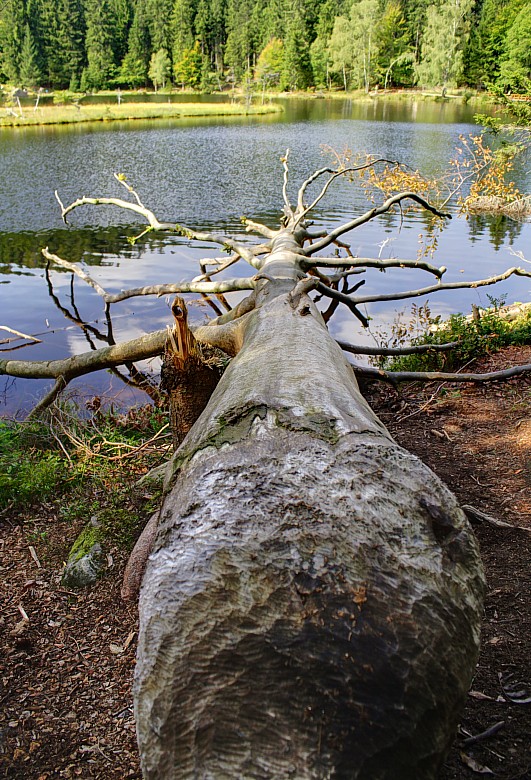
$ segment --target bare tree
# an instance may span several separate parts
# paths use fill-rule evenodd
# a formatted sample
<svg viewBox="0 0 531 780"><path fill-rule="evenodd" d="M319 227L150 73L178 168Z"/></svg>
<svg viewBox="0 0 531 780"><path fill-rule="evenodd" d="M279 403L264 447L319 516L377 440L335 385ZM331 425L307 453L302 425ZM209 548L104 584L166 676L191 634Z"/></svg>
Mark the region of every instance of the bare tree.
<svg viewBox="0 0 531 780"><path fill-rule="evenodd" d="M363 352L359 346L335 343L325 324L341 303L365 324L360 305L375 298L358 292L363 282L351 280L366 268L412 267L435 278L434 284L391 296L400 299L457 286L442 283L445 270L425 262L355 258L340 237L377 216L411 201L439 217L446 216L415 192L400 192L331 231L312 231L309 216L337 177L352 174L361 167L318 170L300 185L294 205L288 196L288 153L283 159L283 215L276 229L245 219L247 232L262 237L255 245L159 221L120 176L133 199L82 198L61 209L64 217L84 205L116 205L146 218L150 228L221 245L230 256L203 263L200 276L186 283L136 289L111 296L76 266L71 269L99 292L108 307L131 296L190 292L223 298L230 291L250 291L240 303L193 332L195 342L217 347L233 357L205 408L167 465L163 506L138 547L149 557L140 597L140 632L134 694L139 749L145 778L351 778L434 779L449 745L477 658L484 578L475 538L454 496L427 467L396 444L359 392L354 373L341 351ZM168 335L163 330L128 343L45 364L0 360L1 373L55 378L54 396L74 375L162 353ZM218 281L213 277L242 259L254 269L251 276ZM531 275L519 267L500 276L458 285L472 287L491 284L511 274ZM173 332L177 351L193 349L193 341ZM316 293L331 300L322 314L311 296ZM321 254L335 245L345 249L347 257ZM65 266L65 261L47 252L48 261ZM382 162L371 158L363 167Z"/></svg>

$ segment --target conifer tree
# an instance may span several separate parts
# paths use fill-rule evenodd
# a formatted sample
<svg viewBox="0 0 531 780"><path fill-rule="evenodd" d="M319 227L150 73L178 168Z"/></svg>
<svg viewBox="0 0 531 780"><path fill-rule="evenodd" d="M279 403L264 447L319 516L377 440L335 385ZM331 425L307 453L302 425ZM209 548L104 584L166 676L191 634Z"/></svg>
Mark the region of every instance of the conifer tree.
<svg viewBox="0 0 531 780"><path fill-rule="evenodd" d="M313 84L313 76L308 39L308 34L302 8L296 5L288 23L284 44L284 60L281 81L282 88L292 90L305 89Z"/></svg>
<svg viewBox="0 0 531 780"><path fill-rule="evenodd" d="M138 87L146 84L150 60L151 44L150 34L143 3L139 2L136 6L131 27L129 31L127 52L122 62L119 77L122 82L131 87Z"/></svg>
<svg viewBox="0 0 531 780"><path fill-rule="evenodd" d="M20 80L21 51L25 30L24 4L22 0L11 0L3 7L0 22L0 68L9 82L14 85L18 85Z"/></svg>
<svg viewBox="0 0 531 780"><path fill-rule="evenodd" d="M85 14L87 30L86 37L86 48L88 65L86 76L89 88L100 89L108 86L115 72L113 44L114 20L112 14L109 0L87 0L85 8Z"/></svg>
<svg viewBox="0 0 531 780"><path fill-rule="evenodd" d="M41 80L42 75L38 63L38 58L36 46L31 32L29 24L26 24L21 52L19 78L21 86L28 87L34 87L39 85Z"/></svg>

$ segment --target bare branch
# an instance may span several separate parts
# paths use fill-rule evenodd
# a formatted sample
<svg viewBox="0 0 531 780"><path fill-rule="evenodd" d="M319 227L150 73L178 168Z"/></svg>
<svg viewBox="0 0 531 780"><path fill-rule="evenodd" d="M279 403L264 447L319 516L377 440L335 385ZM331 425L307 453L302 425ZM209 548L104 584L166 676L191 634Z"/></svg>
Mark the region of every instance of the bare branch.
<svg viewBox="0 0 531 780"><path fill-rule="evenodd" d="M135 198L137 202L140 207L144 208L144 206L139 197L139 196L132 186L127 183L125 176L120 174L114 173L114 177L126 190L129 193Z"/></svg>
<svg viewBox="0 0 531 780"><path fill-rule="evenodd" d="M325 285L320 281L317 287L318 292L327 297L333 298L345 304L360 321L364 327L368 327L369 321L359 310L350 296Z"/></svg>
<svg viewBox="0 0 531 780"><path fill-rule="evenodd" d="M76 208L87 205L110 205L131 211L145 218L153 230L164 232L171 232L184 237L218 244L237 253L254 267L259 267L253 251L231 238L216 234L192 230L176 223L160 222L153 212L142 205L136 193L126 185L123 185L137 198L137 204L118 198L103 197L97 198L82 197L65 207L56 190L55 196L60 206L63 220L67 225L67 215Z"/></svg>
<svg viewBox="0 0 531 780"><path fill-rule="evenodd" d="M418 354L451 350L456 347L459 343L458 341L450 342L443 344L437 344L419 345L399 348L381 347L373 347L366 345L354 345L337 339L338 345L345 351L354 354L359 354L379 356L397 356L413 354Z"/></svg>
<svg viewBox="0 0 531 780"><path fill-rule="evenodd" d="M262 224L244 217L241 222L245 225L246 232L253 232L263 236L270 239L274 238L278 231L273 230Z"/></svg>
<svg viewBox="0 0 531 780"><path fill-rule="evenodd" d="M388 211L397 204L401 204L405 199L413 200L424 208L437 216L451 218L450 214L441 212L422 197L416 193L412 192L403 192L394 195L389 198L382 204L374 207L360 216L328 233L325 237L317 241L303 250L306 255L309 256L325 248L336 241L340 236L354 229L376 217Z"/></svg>
<svg viewBox="0 0 531 780"><path fill-rule="evenodd" d="M358 366L353 366L355 373L361 376L372 379L391 382L393 384L404 382L430 382L434 381L453 382L467 382L478 383L505 380L523 374L531 372L531 364L520 365L508 369L482 374L471 373L467 374L439 372L394 372L381 369Z"/></svg>
<svg viewBox="0 0 531 780"><path fill-rule="evenodd" d="M138 204L118 198L109 198L105 197L95 198L83 197L78 199L65 207L61 201L56 190L55 195L61 208L61 213L64 223L68 224L66 217L70 212L79 207L86 205L110 205L134 212L145 218L153 229L179 232L175 225L170 223L161 223L152 211Z"/></svg>
<svg viewBox="0 0 531 780"><path fill-rule="evenodd" d="M370 267L382 270L395 267L402 268L408 268L424 270L432 274L440 279L448 269L444 266L438 267L434 266L427 262L408 259L393 258L383 259L363 257L341 258L329 258L315 257L301 262L302 268L326 267L324 268L343 267L347 268L359 266Z"/></svg>
<svg viewBox="0 0 531 780"><path fill-rule="evenodd" d="M209 280L201 281L209 275L205 274L189 282L147 286L123 291L113 294L106 291L90 276L75 264L70 263L51 253L46 249L41 250L43 255L47 260L72 272L96 290L107 305L119 302L130 298L151 295L161 295L177 293L221 294L234 291L242 291L254 289L256 283L252 278L237 278L213 282ZM236 260L232 257L223 267L230 267Z"/></svg>
<svg viewBox="0 0 531 780"><path fill-rule="evenodd" d="M108 294L92 277L87 274L77 265L64 260L58 256L49 252L48 247L41 249L41 252L45 259L52 263L68 270L75 274L89 285L106 301Z"/></svg>
<svg viewBox="0 0 531 780"><path fill-rule="evenodd" d="M392 161L381 158L379 158L360 165L342 169L338 171L328 167L323 168L317 171L304 182L300 188L298 194L297 217L295 225L299 223L307 214L311 212L322 199L335 179L344 175L369 168L381 162L398 165L397 161ZM319 194L309 206L305 207L303 201L305 192L308 186L319 177L326 173L330 173L331 175Z"/></svg>
<svg viewBox="0 0 531 780"><path fill-rule="evenodd" d="M281 159L283 166L284 171L283 182L283 187L282 191L285 210L286 216L293 219L294 215L293 209L289 200L287 189L289 175L288 160L290 151L291 150L287 149L285 155Z"/></svg>
<svg viewBox="0 0 531 780"><path fill-rule="evenodd" d="M4 344L21 339L25 339L29 340L33 343L41 343L42 340L32 335L25 334L17 330L11 328L7 326L1 325L0 329L12 334L17 337L15 339L11 338L4 339L0 340L0 344Z"/></svg>
<svg viewBox="0 0 531 780"><path fill-rule="evenodd" d="M200 265L203 271L203 274L193 278L191 282L211 281L210 277L223 271L237 262L241 259L240 254L235 253L227 260L221 259L217 259L218 267L211 271L205 271L206 265L211 265L215 264L208 260L200 261Z"/></svg>
<svg viewBox="0 0 531 780"><path fill-rule="evenodd" d="M49 406L50 406L65 388L70 380L65 379L63 376L59 376L51 389L35 406L28 414L27 419L31 419L36 417Z"/></svg>
<svg viewBox="0 0 531 780"><path fill-rule="evenodd" d="M405 291L397 293L383 294L350 299L356 304L382 301L399 300L412 297L417 297L439 291L444 290L467 288L473 289L484 286L495 284L508 278L512 275L531 277L531 272L525 270L521 268L513 267L501 274L486 279L469 282L442 283L415 290Z"/></svg>
<svg viewBox="0 0 531 780"><path fill-rule="evenodd" d="M91 351L63 359L48 361L21 361L5 359L0 360L0 375L8 375L23 378L58 379L62 377L66 382L74 378L95 371L124 364L130 361L138 361L159 355L163 350L167 334L166 330L159 330L133 340Z"/></svg>
<svg viewBox="0 0 531 780"><path fill-rule="evenodd" d="M234 279L222 280L215 282L202 281L198 282L182 282L174 284L156 285L149 286L127 290L119 293L107 295L106 302L110 304L119 302L134 297L150 295L155 295L159 297L166 294L181 293L198 293L213 294L217 295L230 292L252 290L254 289L256 283L254 279L248 278L236 278Z"/></svg>

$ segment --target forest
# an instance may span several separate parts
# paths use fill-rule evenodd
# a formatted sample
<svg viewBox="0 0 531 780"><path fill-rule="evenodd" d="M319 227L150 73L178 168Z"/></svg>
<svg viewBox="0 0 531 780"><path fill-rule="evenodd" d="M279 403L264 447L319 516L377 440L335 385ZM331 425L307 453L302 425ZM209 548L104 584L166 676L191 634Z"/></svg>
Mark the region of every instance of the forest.
<svg viewBox="0 0 531 780"><path fill-rule="evenodd" d="M150 0L4 0L0 5L0 81L21 87L88 91L123 88L175 87L210 91L240 84L280 90L366 89L397 87L468 87L476 90L492 83L511 93L529 92L531 73L531 3L520 0L314 0Z"/></svg>

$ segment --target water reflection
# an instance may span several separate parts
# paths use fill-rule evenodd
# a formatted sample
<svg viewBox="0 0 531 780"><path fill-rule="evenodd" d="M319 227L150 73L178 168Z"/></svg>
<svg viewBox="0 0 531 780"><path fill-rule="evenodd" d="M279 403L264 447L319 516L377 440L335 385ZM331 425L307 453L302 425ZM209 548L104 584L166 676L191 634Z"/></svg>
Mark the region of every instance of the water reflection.
<svg viewBox="0 0 531 780"><path fill-rule="evenodd" d="M96 127L43 128L21 131L0 130L0 322L26 333L44 333L42 343L23 350L34 359L54 359L89 348L86 334L75 319L87 321L103 335L108 335L102 300L86 285L77 282L72 294L70 274L55 268L50 276L55 296L73 317L66 326L64 314L48 294L42 247L66 259L92 266L99 282L110 291L157 283L171 283L197 275L199 258L219 255L219 250L167 236L147 234L133 246L128 240L143 229L119 210L96 208L74 213L70 229L63 226L54 193L57 188L65 204L81 195L124 195L111 174L125 172L145 202L162 219L175 220L202 230L214 228L246 239L240 220L243 213L275 228L280 215L282 180L281 155L290 147L291 178L288 190L293 197L301 180L325 162L320 145L371 152L401 160L429 175L439 172L457 145L459 134L478 130L470 122L473 110L456 104L415 104L416 122L412 122L411 105L312 99L286 102L283 116L246 120L100 125ZM440 237L434 263L448 267L448 281L481 278L516 264L509 248L526 251L531 235L530 225L499 217L460 218L455 216ZM417 257L419 234L427 235L432 220L424 213L387 214L346 237L359 256ZM166 299L150 299L121 304L114 314L113 337L120 342L166 325L171 319ZM340 180L314 214L316 226L329 229L368 208L363 190ZM431 295L431 309L442 316L488 302L484 290ZM369 274L363 290L370 294L419 287L419 276L390 272ZM330 325L334 334L347 342L368 338L350 313L337 313ZM499 290L511 300L531 300L531 280L511 279ZM400 305L366 307L364 314L388 324ZM39 395L41 385L17 381L17 398ZM521 169L517 182L522 189L529 189L529 174ZM108 385L107 375L83 380L99 387ZM205 309L192 305L192 321L204 319Z"/></svg>

